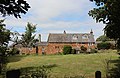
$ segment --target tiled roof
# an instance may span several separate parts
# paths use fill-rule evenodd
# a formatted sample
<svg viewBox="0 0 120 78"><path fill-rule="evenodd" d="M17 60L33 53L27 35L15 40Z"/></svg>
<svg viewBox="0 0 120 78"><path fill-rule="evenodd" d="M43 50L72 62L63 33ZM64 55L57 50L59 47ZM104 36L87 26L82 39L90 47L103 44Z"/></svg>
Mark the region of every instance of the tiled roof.
<svg viewBox="0 0 120 78"><path fill-rule="evenodd" d="M73 34L68 33L58 34L54 33L50 33L48 38L48 42L95 42L94 37L94 35L89 33L71 33Z"/></svg>
<svg viewBox="0 0 120 78"><path fill-rule="evenodd" d="M36 46L47 46L48 44L48 42L40 42L36 43Z"/></svg>

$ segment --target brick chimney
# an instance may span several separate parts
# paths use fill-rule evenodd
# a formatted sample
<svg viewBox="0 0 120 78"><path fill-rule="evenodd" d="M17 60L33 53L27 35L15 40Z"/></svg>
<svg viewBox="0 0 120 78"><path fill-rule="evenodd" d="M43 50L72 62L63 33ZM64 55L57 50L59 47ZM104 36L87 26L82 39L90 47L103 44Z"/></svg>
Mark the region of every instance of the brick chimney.
<svg viewBox="0 0 120 78"><path fill-rule="evenodd" d="M39 42L41 42L41 34L38 35Z"/></svg>
<svg viewBox="0 0 120 78"><path fill-rule="evenodd" d="M64 34L66 34L66 31L64 29Z"/></svg>

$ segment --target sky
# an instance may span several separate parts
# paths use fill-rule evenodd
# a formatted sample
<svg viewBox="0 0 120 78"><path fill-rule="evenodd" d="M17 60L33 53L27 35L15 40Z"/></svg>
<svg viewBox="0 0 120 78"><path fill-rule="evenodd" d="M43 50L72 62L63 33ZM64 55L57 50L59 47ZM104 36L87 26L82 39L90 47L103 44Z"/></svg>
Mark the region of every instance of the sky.
<svg viewBox="0 0 120 78"><path fill-rule="evenodd" d="M24 33L25 31L25 27L27 24L29 22L35 25L36 25L36 35L41 34L42 38L42 41L47 41L48 35L50 33L63 33L64 29L66 32L67 33L89 33L91 30L92 28L95 38L95 39L102 35L103 35L103 31L104 25L101 23L96 23L96 22L93 18L88 15L88 12L95 7L94 3L93 3L88 0L27 0L31 7L28 12L24 15L23 14L21 19L17 19L13 16L9 16L5 17L5 23L8 29L10 29L12 31L16 31L20 33Z"/></svg>

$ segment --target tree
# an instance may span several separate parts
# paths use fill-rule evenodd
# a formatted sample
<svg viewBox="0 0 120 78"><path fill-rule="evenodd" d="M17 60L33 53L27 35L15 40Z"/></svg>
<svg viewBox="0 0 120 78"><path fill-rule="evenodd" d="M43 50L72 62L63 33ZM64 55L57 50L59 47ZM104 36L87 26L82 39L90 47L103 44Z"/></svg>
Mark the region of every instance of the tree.
<svg viewBox="0 0 120 78"><path fill-rule="evenodd" d="M11 40L9 41L13 42L13 47L15 47L15 45L20 44L21 44L19 37L22 36L21 34L16 31L15 32L11 32Z"/></svg>
<svg viewBox="0 0 120 78"><path fill-rule="evenodd" d="M5 61L6 57L6 52L7 48L10 38L10 31L5 28L5 24L3 24L4 20L0 20L0 73L2 71L4 63L5 65L6 63L6 59Z"/></svg>
<svg viewBox="0 0 120 78"><path fill-rule="evenodd" d="M104 35L99 36L96 40L97 41L103 41L101 42L109 41L113 41L113 40Z"/></svg>
<svg viewBox="0 0 120 78"><path fill-rule="evenodd" d="M117 40L117 46L119 50L120 48L120 22L119 24L120 20L120 0L91 0L89 1L94 1L98 7L96 8L95 8L89 12L89 15L93 17L93 19L96 19L96 22L102 22L107 25L105 27L104 29L106 36L110 38L115 40L116 42Z"/></svg>
<svg viewBox="0 0 120 78"><path fill-rule="evenodd" d="M30 7L28 3L24 0L16 0L18 1L14 0L0 0L0 12L2 16L11 15L13 15L17 18L21 18L20 14L26 14L26 13Z"/></svg>
<svg viewBox="0 0 120 78"><path fill-rule="evenodd" d="M97 44L97 48L100 50L101 49L110 49L111 47L111 43L107 42L102 42Z"/></svg>
<svg viewBox="0 0 120 78"><path fill-rule="evenodd" d="M22 35L21 42L24 47L30 47L34 45L35 37L36 36L32 34L34 34L36 29L36 25L34 25L30 23L28 23L26 27L26 29L25 34Z"/></svg>

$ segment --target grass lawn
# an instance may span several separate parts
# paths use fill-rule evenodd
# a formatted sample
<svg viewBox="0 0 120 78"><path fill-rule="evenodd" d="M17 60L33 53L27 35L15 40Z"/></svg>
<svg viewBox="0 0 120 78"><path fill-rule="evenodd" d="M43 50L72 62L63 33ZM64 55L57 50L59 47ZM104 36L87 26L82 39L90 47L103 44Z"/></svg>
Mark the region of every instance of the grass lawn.
<svg viewBox="0 0 120 78"><path fill-rule="evenodd" d="M70 55L45 55L47 56L35 55L19 56L9 57L9 61L10 61L7 66L7 67L9 70L13 69L17 69L27 67L35 67L43 65L55 65L55 67L51 68L51 74L54 78L58 77L56 78L62 78L66 75L69 76L84 75L85 73L86 78L94 78L94 72L98 70L102 72L102 77L106 76L105 75L105 67L104 69L105 64L105 62L104 64L105 59L111 59L113 60L118 59L119 55L115 52L111 52L109 53L102 53L90 54L86 54Z"/></svg>

